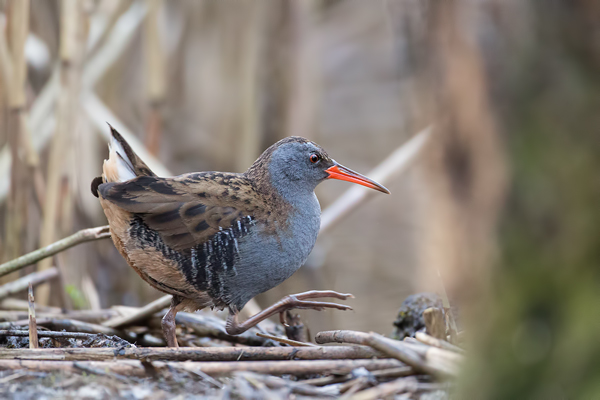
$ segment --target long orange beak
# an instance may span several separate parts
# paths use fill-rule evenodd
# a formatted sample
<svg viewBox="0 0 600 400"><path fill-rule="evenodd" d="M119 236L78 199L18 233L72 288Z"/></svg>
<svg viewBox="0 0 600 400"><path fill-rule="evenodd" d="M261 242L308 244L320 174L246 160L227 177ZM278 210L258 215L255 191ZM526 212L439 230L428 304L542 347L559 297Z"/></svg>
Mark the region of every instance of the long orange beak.
<svg viewBox="0 0 600 400"><path fill-rule="evenodd" d="M359 184L378 191L388 194L391 192L386 188L378 183L356 172L337 163L335 165L325 170L329 175L328 179L335 179L347 181Z"/></svg>

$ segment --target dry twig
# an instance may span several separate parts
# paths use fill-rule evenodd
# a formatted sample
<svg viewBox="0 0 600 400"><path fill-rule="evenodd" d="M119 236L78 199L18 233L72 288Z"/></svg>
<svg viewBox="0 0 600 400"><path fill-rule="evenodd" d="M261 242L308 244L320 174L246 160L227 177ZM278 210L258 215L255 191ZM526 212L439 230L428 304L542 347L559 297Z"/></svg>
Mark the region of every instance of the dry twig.
<svg viewBox="0 0 600 400"><path fill-rule="evenodd" d="M102 239L111 237L108 225L99 227L81 230L70 236L27 254L7 262L0 265L0 277L37 262L43 259L54 255L78 244L94 240Z"/></svg>
<svg viewBox="0 0 600 400"><path fill-rule="evenodd" d="M380 384L372 388L365 390L350 397L350 400L372 400L384 398L393 395L405 392L415 392L418 388L418 382L415 377L399 378L391 382Z"/></svg>
<svg viewBox="0 0 600 400"><path fill-rule="evenodd" d="M201 362L164 362L158 361L152 362L153 370L159 372L173 370L171 369L193 372L198 370L210 375L227 375L237 371L249 371L259 373L277 375L298 375L331 373L346 374L357 368L363 367L369 370L378 370L401 366L397 360L389 359L383 360L310 360L278 361L229 361L223 362L219 361ZM98 368L107 372L133 376L147 376L148 372L141 361L133 360L103 361L62 361L30 360L5 360L0 360L0 370L20 370L24 369L32 371L49 372L74 372L78 370L77 366L82 366L86 368Z"/></svg>
<svg viewBox="0 0 600 400"><path fill-rule="evenodd" d="M273 340L281 343L291 345L289 346L311 347L315 347L316 345L306 342L301 342L294 340L279 337L262 333L258 332L255 334L260 337Z"/></svg>
<svg viewBox="0 0 600 400"><path fill-rule="evenodd" d="M463 354L465 350L444 340L437 339L433 337L422 332L416 332L416 340L421 342L430 346L436 347L447 350L452 351Z"/></svg>
<svg viewBox="0 0 600 400"><path fill-rule="evenodd" d="M0 286L0 299L18 293L27 289L30 285L34 286L52 279L58 276L58 270L55 266L51 268L43 271L38 272L34 272L28 275L22 277L13 281Z"/></svg>
<svg viewBox="0 0 600 400"><path fill-rule="evenodd" d="M412 367L406 366L377 370L370 372L373 377L377 379L386 379L404 377L414 375L417 373ZM336 375L302 380L302 383L317 386L325 386L345 382L353 378L353 374L348 374L344 375Z"/></svg>
<svg viewBox="0 0 600 400"><path fill-rule="evenodd" d="M28 291L29 313L29 330L28 334L29 340L29 347L32 349L36 349L39 347L37 327L35 313L34 299L33 290L32 284L30 282Z"/></svg>
<svg viewBox="0 0 600 400"><path fill-rule="evenodd" d="M111 328L100 325L94 324L68 319L41 318L37 320L37 325L51 327L55 330L66 330L70 332L81 332L95 334L101 333L110 336L117 336L125 338L124 333ZM27 326L29 322L28 320L22 320L20 321L0 323L0 329L10 329L16 326Z"/></svg>
<svg viewBox="0 0 600 400"><path fill-rule="evenodd" d="M195 347L167 348L144 348L140 347L118 348L50 348L31 351L24 349L0 349L0 359L87 361L102 361L118 359L127 359L145 361L254 361L281 360L337 360L370 359L381 356L381 354L367 347L353 346L331 346L325 347L319 346L314 348L298 347L217 347L199 348ZM92 334L67 332L56 332L40 331L39 336L44 337L68 337L88 339L96 336ZM10 330L12 331L0 331L0 336L24 336L28 333L24 331Z"/></svg>
<svg viewBox="0 0 600 400"><path fill-rule="evenodd" d="M36 331L36 337L63 338L67 338L86 339L97 338L96 334L76 332L41 331ZM29 331L21 330L0 330L0 337L9 336L25 337L29 336ZM12 351L15 353L10 356L5 358L11 358L18 359L26 349L6 349L0 348L0 358L4 358L4 351ZM38 353L47 350L55 350L53 349L38 349L33 353L38 355L39 359L49 359L43 356L44 353Z"/></svg>
<svg viewBox="0 0 600 400"><path fill-rule="evenodd" d="M44 308L36 305L36 314L38 318L52 319L50 318L59 319L69 319L96 324L118 315L115 311L110 309L94 311L95 310L76 310L63 313L61 309L55 310L48 310L52 312L41 312L39 310ZM0 320L5 321L17 321L27 319L28 316L27 311L4 311L0 310Z"/></svg>
<svg viewBox="0 0 600 400"><path fill-rule="evenodd" d="M325 387L321 388L306 384L302 381L296 382L288 380L278 377L258 374L251 372L242 372L235 374L249 381L252 383L261 382L268 387L272 389L286 389L291 393L309 396L334 396L338 394L338 389L331 387Z"/></svg>

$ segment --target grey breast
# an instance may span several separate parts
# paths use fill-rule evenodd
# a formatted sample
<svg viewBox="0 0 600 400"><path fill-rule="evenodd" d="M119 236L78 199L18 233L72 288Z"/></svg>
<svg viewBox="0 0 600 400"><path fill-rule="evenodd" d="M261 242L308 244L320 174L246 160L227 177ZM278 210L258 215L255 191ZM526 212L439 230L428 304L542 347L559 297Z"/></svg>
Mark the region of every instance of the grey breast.
<svg viewBox="0 0 600 400"><path fill-rule="evenodd" d="M239 310L252 298L278 285L287 279L304 264L315 244L320 225L320 207L316 197L313 193L304 200L300 207L295 207L289 216L287 223L277 227L275 235L266 232L263 226L258 223L252 227L251 233L239 242L239 256L236 266L236 273L229 276L225 284L230 298L228 300L229 305Z"/></svg>

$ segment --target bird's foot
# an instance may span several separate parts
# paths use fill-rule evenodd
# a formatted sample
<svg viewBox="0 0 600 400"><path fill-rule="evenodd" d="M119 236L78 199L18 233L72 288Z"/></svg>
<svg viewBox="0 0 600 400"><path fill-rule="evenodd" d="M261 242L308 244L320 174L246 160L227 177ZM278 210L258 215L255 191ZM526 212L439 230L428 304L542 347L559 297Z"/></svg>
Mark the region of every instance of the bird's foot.
<svg viewBox="0 0 600 400"><path fill-rule="evenodd" d="M241 323L238 322L238 313L229 314L226 325L226 330L228 334L235 335L240 334L259 323L265 319L273 315L280 314L280 319L285 326L286 323L284 312L293 309L309 309L322 310L326 308L331 308L341 310L353 310L350 306L335 303L315 301L307 301L308 299L327 298L335 298L343 300L355 297L351 294L344 294L329 290L325 291L320 291L314 290L293 295L289 295L283 298L279 301L271 306Z"/></svg>
<svg viewBox="0 0 600 400"><path fill-rule="evenodd" d="M343 300L355 297L351 294L345 294L329 290L323 291L313 290L293 295L289 295L280 300L277 304L281 303L284 308L280 313L280 320L283 326L288 326L286 318L286 311L293 309L312 309L320 311L324 310L326 308L331 308L341 310L352 310L352 307L345 305L330 302L310 301L306 301L306 299L327 298L335 298Z"/></svg>

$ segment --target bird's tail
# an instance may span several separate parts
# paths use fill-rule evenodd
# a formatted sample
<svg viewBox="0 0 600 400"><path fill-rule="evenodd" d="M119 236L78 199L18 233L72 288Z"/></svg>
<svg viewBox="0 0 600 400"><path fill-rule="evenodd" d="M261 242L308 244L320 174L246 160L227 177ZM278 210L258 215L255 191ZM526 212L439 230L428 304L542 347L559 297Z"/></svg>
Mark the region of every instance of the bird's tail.
<svg viewBox="0 0 600 400"><path fill-rule="evenodd" d="M140 159L127 142L119 133L116 129L109 125L111 130L111 139L109 143L109 158L103 162L103 173L102 177L98 177L93 180L91 189L93 194L98 198L98 186L103 183L112 182L122 182L133 179L138 176L156 176L144 162Z"/></svg>

